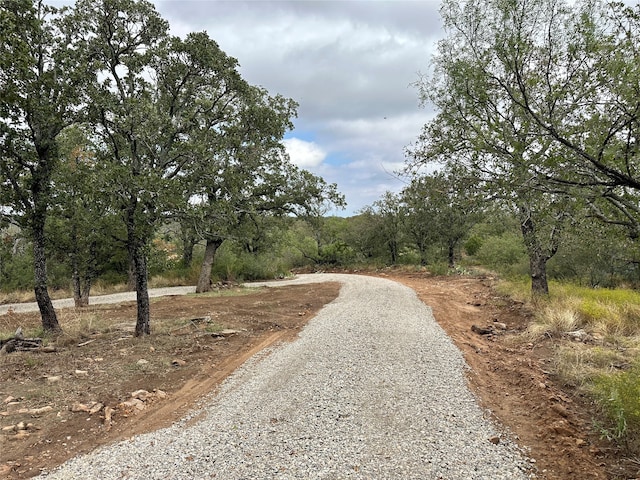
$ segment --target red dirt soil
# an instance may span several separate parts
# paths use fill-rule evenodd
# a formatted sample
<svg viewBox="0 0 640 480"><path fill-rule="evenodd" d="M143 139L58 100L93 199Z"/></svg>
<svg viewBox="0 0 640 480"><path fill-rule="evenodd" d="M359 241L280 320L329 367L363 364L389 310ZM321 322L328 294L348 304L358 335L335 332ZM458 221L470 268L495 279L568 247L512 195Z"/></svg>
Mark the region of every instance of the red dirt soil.
<svg viewBox="0 0 640 480"><path fill-rule="evenodd" d="M134 339L130 332L135 314L134 303L90 307L78 313L71 310L60 319L80 317L85 333L78 337L61 337L55 353L15 352L0 358L0 478L15 479L30 478L94 447L167 426L196 406L197 401L214 390L224 379L253 354L279 342L294 340L302 327L325 304L333 300L339 292L339 284L331 283L259 289L238 295L173 297L155 300L152 305L152 328L169 324L147 338ZM414 289L421 300L431 307L438 322L460 348L470 366L469 383L482 404L531 457L533 470L539 479L597 479L632 478L640 476L639 468L591 430L593 408L585 398L556 384L547 371L553 348L551 340L536 344L515 341L531 320L530 310L495 294L491 277L434 276L391 270L372 274L398 281ZM26 330L38 325L37 314L0 315L0 331L13 331L19 326ZM139 409L125 406L133 391L142 389L150 393ZM508 328L491 335L479 335L471 326L488 327L498 321ZM71 411L78 405L104 405L97 413ZM51 406L51 411L33 414L34 409ZM111 421L106 417L107 407L113 409ZM233 329L221 336L220 329ZM51 384L49 377L60 377Z"/></svg>

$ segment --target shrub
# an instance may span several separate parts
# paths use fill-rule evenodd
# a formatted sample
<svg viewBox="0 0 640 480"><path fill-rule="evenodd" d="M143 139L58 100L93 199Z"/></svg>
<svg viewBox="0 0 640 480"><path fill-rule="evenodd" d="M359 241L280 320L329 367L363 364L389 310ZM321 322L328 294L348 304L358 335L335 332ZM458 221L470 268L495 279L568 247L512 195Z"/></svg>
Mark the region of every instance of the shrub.
<svg viewBox="0 0 640 480"><path fill-rule="evenodd" d="M482 244L478 251L476 256L484 266L495 270L504 275L510 276L524 273L528 273L527 256L521 239L518 235L507 232L500 236L488 237Z"/></svg>
<svg viewBox="0 0 640 480"><path fill-rule="evenodd" d="M464 244L464 249L467 255L473 256L477 255L484 242L480 236L476 235L472 235Z"/></svg>

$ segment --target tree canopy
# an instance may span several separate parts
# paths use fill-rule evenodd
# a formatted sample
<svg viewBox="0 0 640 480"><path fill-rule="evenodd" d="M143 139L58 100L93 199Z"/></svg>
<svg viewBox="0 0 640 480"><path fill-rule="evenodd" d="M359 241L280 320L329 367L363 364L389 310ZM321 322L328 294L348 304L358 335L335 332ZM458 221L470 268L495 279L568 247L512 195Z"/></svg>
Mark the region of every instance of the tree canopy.
<svg viewBox="0 0 640 480"><path fill-rule="evenodd" d="M411 152L414 167L433 162L453 166L475 178L491 198L510 204L520 214L522 231L531 256L533 292L546 293L546 280L535 281L541 277L547 260L557 251L562 222L580 205L602 220L625 225L632 233L638 225L638 124L640 78L638 72L639 8L588 0L572 3L553 0L482 0L478 2L445 0L440 8L447 36L440 41L433 63L433 74L418 82L423 101L435 104L437 115L425 127L417 145ZM545 249L532 239L539 238L538 228L553 230L552 243Z"/></svg>
<svg viewBox="0 0 640 480"><path fill-rule="evenodd" d="M119 220L122 228L109 227L113 236L120 236L134 270L138 307L136 335L149 334L148 255L151 240L163 221L179 219L185 225L198 218L198 230L205 239L228 235L248 216L278 211L284 214L318 199L328 199L336 187L326 185L323 180L295 168L289 161L281 140L290 128L298 106L294 101L249 84L238 73L238 61L226 54L206 32L193 32L181 38L168 34L169 25L147 0L78 0L72 7L58 11L37 0L2 0L0 7L0 35L3 50L0 55L0 161L2 214L29 234L34 246L35 289L46 330L59 329L47 291L45 247L47 217L54 204L57 222L49 222L49 228L83 228L87 243L75 241L73 245L97 256L89 219L81 217L80 211ZM76 252L74 274L80 274L80 261L83 257L87 281L91 276L91 261ZM295 192L292 185L309 190Z"/></svg>

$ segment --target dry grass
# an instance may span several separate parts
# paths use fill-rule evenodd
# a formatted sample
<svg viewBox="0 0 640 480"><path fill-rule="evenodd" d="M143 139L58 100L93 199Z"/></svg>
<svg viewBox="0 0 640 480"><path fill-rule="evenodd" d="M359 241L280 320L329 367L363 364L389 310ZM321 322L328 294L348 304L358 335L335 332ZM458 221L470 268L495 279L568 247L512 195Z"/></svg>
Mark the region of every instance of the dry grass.
<svg viewBox="0 0 640 480"><path fill-rule="evenodd" d="M640 400L637 382L640 376L640 292L628 289L594 289L552 282L550 286L550 296L546 299L536 299L531 308L538 313L520 339L525 342L552 341L555 352L552 364L554 373L559 381L590 394L609 421L608 425L600 427L605 434L626 444L640 444ZM518 283L502 282L499 287L500 292L520 301L524 300L531 304L531 299L526 299L528 285L522 282ZM570 332L581 332L577 336Z"/></svg>
<svg viewBox="0 0 640 480"><path fill-rule="evenodd" d="M534 341L543 337L554 338L562 337L569 332L573 332L582 328L584 324L573 308L566 306L547 305L540 311L536 317L536 321L529 326L524 335L528 341Z"/></svg>

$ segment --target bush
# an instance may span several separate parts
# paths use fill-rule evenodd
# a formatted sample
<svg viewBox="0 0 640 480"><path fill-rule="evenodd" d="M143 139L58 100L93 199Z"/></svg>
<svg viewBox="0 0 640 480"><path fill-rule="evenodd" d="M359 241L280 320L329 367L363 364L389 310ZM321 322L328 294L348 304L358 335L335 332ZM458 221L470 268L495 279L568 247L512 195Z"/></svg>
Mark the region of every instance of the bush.
<svg viewBox="0 0 640 480"><path fill-rule="evenodd" d="M356 257L355 251L343 241L336 241L323 246L319 250L320 262L329 265L347 265L353 262Z"/></svg>
<svg viewBox="0 0 640 480"><path fill-rule="evenodd" d="M217 250L212 273L212 278L222 279L230 281L246 281L279 278L288 274L292 266L284 260L277 251L264 252L256 254L247 252L241 250L230 242L226 242Z"/></svg>
<svg viewBox="0 0 640 480"><path fill-rule="evenodd" d="M1 259L0 271L1 275L0 280L0 291L9 292L16 290L32 290L34 286L33 256L30 250L26 252Z"/></svg>
<svg viewBox="0 0 640 480"><path fill-rule="evenodd" d="M507 276L520 275L528 273L528 263L527 257L521 237L515 234L507 232L500 236L488 237L481 245L476 255L479 261L485 266Z"/></svg>
<svg viewBox="0 0 640 480"><path fill-rule="evenodd" d="M477 255L484 242L480 236L476 235L472 235L464 244L464 248L466 255L473 256Z"/></svg>

